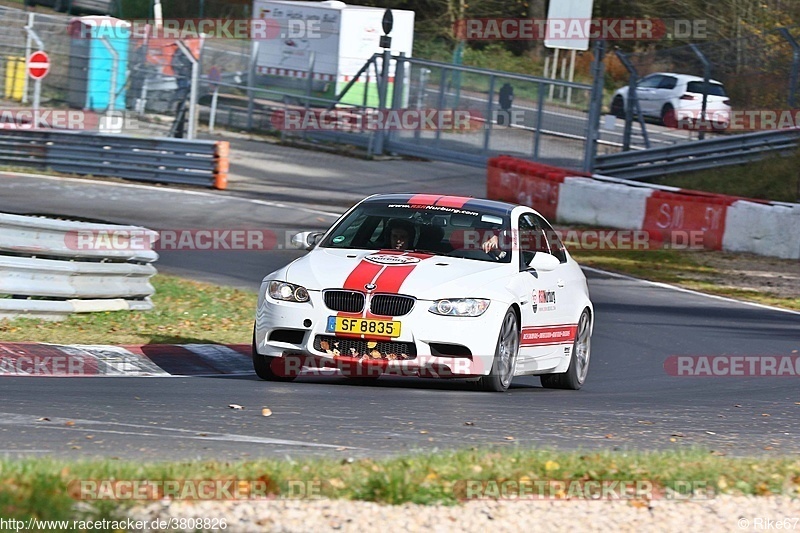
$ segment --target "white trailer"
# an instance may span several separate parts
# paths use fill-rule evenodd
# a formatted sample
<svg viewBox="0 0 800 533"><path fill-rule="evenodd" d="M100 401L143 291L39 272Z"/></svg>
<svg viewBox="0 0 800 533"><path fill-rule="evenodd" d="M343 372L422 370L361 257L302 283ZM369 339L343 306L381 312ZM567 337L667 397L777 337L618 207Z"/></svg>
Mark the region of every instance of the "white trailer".
<svg viewBox="0 0 800 533"><path fill-rule="evenodd" d="M320 2L302 1L255 0L253 10L254 18L267 20L267 38L259 41L256 69L256 74L308 80L308 72L313 72L313 79L331 83L329 94L340 92L373 54L384 51L378 44L383 32L381 23L386 9L351 5L334 0ZM394 27L390 34L392 41L391 52L396 55L403 51L409 58L412 54L414 22L414 11L392 9ZM366 77L362 76L347 93L342 103L360 104L364 102L364 91L368 90L367 105L376 106L378 101L374 70L370 69L370 88L366 87ZM388 96L390 102L392 93L390 84ZM391 65L390 80L395 76Z"/></svg>

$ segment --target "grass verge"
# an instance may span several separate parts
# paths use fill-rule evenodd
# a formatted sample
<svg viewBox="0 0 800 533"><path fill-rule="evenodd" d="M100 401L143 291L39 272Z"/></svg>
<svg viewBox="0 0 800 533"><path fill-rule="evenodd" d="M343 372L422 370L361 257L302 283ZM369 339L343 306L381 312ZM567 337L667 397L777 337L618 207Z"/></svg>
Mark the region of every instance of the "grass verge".
<svg viewBox="0 0 800 533"><path fill-rule="evenodd" d="M800 201L800 150L790 157L776 156L748 164L722 167L667 176L651 180L655 183L696 190L759 199L794 203Z"/></svg>
<svg viewBox="0 0 800 533"><path fill-rule="evenodd" d="M144 500L85 499L96 494L110 496L120 483L130 480L149 481L151 487L162 487L154 492L142 492L157 499L169 494L176 500L193 494L186 488L198 486L197 481L245 481L238 496L245 499L262 495L287 498L304 497L293 486L313 487L318 497L371 501L388 504L414 503L451 505L477 497L508 497L495 487L516 487L515 483L578 482L587 487L592 482L650 483L654 490L642 494L643 498L660 497L669 488L682 497L690 497L686 487L702 488L702 497L723 493L751 495L798 495L800 490L800 461L796 458L733 458L718 456L697 449L665 452L569 452L517 450L474 449L461 451L409 456L384 460L321 460L285 461L153 463L147 464L109 460L74 462L40 458L0 462L0 515L19 519L36 518L48 520L122 518L126 506L148 503ZM549 497L570 497L570 492L552 492L549 488L543 493Z"/></svg>
<svg viewBox="0 0 800 533"><path fill-rule="evenodd" d="M778 295L766 290L757 290L736 285L742 278L741 273L735 269L735 255L711 251L645 250L615 250L604 251L573 250L569 251L581 265L593 267L653 281L667 283L707 293L800 311L800 297ZM759 258L764 263L779 261L766 258ZM730 266L725 265L730 260Z"/></svg>
<svg viewBox="0 0 800 533"><path fill-rule="evenodd" d="M0 337L5 342L46 342L64 344L123 344L199 343L250 344L257 299L256 293L187 280L172 276L158 274L151 279L156 292L153 297L154 309L146 312L119 311L82 314L74 314L62 322L27 319L20 319L12 321L0 320Z"/></svg>

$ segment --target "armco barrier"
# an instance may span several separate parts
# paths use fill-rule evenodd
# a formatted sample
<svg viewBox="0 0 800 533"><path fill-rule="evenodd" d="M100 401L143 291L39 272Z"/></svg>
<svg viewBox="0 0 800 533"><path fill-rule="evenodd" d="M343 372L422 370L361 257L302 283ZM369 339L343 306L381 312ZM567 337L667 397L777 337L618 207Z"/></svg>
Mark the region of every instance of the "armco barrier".
<svg viewBox="0 0 800 533"><path fill-rule="evenodd" d="M152 264L158 256L150 247L157 237L156 233L145 228L58 220L0 213L0 318L31 317L61 319L74 312L85 312L127 310L144 310L152 308L150 297L155 291L149 281L156 271ZM87 235L91 237L87 244L80 239Z"/></svg>
<svg viewBox="0 0 800 533"><path fill-rule="evenodd" d="M568 171L506 156L489 159L487 171L487 194L489 198L509 201L531 206L550 220L565 223L587 224L601 227L647 231L654 242L667 241L677 244L700 245L707 249L749 252L761 255L795 259L800 259L800 204L773 203L655 185L601 176L586 177L576 176Z"/></svg>
<svg viewBox="0 0 800 533"><path fill-rule="evenodd" d="M227 142L165 138L148 138L69 131L49 130L0 129L0 157L8 164L28 166L74 174L115 177L141 181L194 185L224 189L227 181L229 147Z"/></svg>

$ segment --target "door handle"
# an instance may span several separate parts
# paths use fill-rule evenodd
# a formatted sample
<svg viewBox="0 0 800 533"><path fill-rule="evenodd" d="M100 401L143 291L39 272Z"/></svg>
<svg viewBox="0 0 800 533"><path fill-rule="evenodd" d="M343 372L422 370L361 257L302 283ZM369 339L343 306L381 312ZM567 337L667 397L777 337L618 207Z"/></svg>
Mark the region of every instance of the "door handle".
<svg viewBox="0 0 800 533"><path fill-rule="evenodd" d="M565 282L563 280L559 279L557 282L557 286L560 288L566 287L565 286Z"/></svg>

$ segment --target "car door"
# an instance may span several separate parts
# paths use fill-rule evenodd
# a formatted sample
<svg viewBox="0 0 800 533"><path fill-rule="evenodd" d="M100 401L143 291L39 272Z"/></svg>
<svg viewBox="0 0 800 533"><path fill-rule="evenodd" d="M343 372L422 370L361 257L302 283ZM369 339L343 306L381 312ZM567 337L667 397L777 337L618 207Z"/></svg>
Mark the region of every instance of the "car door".
<svg viewBox="0 0 800 533"><path fill-rule="evenodd" d="M643 115L649 116L653 116L655 107L658 104L654 102L657 95L656 91L660 83L663 76L659 74L652 74L642 79L636 86L636 92Z"/></svg>
<svg viewBox="0 0 800 533"><path fill-rule="evenodd" d="M559 359L561 347L558 341L563 319L558 297L562 289L558 286L563 272L560 267L552 271L538 271L527 266L536 253L551 253L550 245L545 231L546 223L541 217L532 213L524 213L519 216L518 228L519 240L519 278L524 291L524 296L521 300L521 331L518 369L527 372L545 370L555 367Z"/></svg>
<svg viewBox="0 0 800 533"><path fill-rule="evenodd" d="M662 111L665 105L671 102L675 96L677 83L677 77L666 75L662 75L658 86L653 92L653 96L651 101L653 109L653 115L661 117Z"/></svg>

